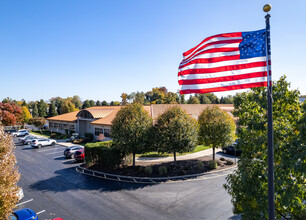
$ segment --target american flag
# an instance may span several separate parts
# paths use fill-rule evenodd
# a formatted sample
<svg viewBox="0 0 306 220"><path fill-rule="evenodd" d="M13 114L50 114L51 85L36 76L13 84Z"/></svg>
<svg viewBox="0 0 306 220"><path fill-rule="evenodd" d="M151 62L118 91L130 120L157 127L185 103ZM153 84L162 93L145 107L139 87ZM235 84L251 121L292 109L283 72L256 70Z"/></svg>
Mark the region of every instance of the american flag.
<svg viewBox="0 0 306 220"><path fill-rule="evenodd" d="M180 86L180 93L182 94L215 92L249 88L256 87L267 86L266 40L265 39L266 29L248 32L238 32L214 35L203 40L200 44L184 53L183 54L183 61L180 63L178 75L178 82ZM268 53L270 56L270 51Z"/></svg>

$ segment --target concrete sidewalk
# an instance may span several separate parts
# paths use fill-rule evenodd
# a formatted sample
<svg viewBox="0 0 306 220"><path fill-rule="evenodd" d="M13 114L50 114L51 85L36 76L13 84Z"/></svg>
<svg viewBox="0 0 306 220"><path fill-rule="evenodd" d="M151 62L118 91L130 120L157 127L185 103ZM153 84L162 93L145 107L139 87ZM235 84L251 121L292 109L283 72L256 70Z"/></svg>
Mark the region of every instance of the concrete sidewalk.
<svg viewBox="0 0 306 220"><path fill-rule="evenodd" d="M193 159L205 156L209 156L213 154L213 150L214 149L210 148L208 149L194 153L184 155L175 157L178 160L186 160ZM149 162L147 163L154 162L169 162L174 160L172 155L169 157L138 157L137 156L136 161L143 162ZM215 149L215 153L223 151L220 149Z"/></svg>

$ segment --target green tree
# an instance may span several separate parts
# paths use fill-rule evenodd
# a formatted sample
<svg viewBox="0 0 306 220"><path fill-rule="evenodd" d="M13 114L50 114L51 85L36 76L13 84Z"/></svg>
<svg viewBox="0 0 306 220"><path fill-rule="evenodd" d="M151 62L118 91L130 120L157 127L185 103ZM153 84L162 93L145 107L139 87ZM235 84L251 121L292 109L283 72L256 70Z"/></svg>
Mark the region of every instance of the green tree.
<svg viewBox="0 0 306 220"><path fill-rule="evenodd" d="M38 117L39 116L37 104L35 103L33 108L32 111L32 116L34 117Z"/></svg>
<svg viewBox="0 0 306 220"><path fill-rule="evenodd" d="M188 104L200 104L200 103L199 99L195 96L193 96L191 95L188 100L187 103Z"/></svg>
<svg viewBox="0 0 306 220"><path fill-rule="evenodd" d="M230 95L229 95L225 97L221 97L220 102L220 104L233 104L234 102L234 97Z"/></svg>
<svg viewBox="0 0 306 220"><path fill-rule="evenodd" d="M101 102L98 100L97 100L95 105L97 106L101 106Z"/></svg>
<svg viewBox="0 0 306 220"><path fill-rule="evenodd" d="M146 151L148 132L152 124L152 119L147 111L145 111L142 105L138 103L133 103L133 104L122 107L118 112L116 116L112 122L112 136L113 140L122 151L126 154L133 154L133 166L135 166L135 153L142 153Z"/></svg>
<svg viewBox="0 0 306 220"><path fill-rule="evenodd" d="M25 106L23 106L21 107L23 118L23 123L28 123L29 119L33 118L32 117L32 114L31 116L29 109Z"/></svg>
<svg viewBox="0 0 306 220"><path fill-rule="evenodd" d="M220 102L219 98L215 95L212 93L206 93L205 96L210 99L211 103L214 104L219 104Z"/></svg>
<svg viewBox="0 0 306 220"><path fill-rule="evenodd" d="M197 140L197 128L196 121L179 107L175 106L170 108L164 113L158 117L157 122L154 127L156 132L157 141L158 151L161 152L173 153L174 157L174 161L176 162L176 153L182 153L191 151L195 148Z"/></svg>
<svg viewBox="0 0 306 220"><path fill-rule="evenodd" d="M234 213L240 213L246 219L268 219L268 197L267 148L267 95L266 88L251 88L251 92L239 94L234 98L234 116L238 118L237 125L237 133L239 140L238 144L243 152L239 161L237 170L235 171L226 178L227 182L224 186L232 198L232 202L234 206ZM273 115L274 137L274 156L275 202L276 218L290 216L294 219L306 219L305 203L306 195L305 181L306 159L305 139L303 140L302 130L305 124L300 107L299 98L299 91L289 89L290 85L285 76L273 83Z"/></svg>
<svg viewBox="0 0 306 220"><path fill-rule="evenodd" d="M95 102L93 100L89 100L90 107L91 107L95 106Z"/></svg>
<svg viewBox="0 0 306 220"><path fill-rule="evenodd" d="M8 217L16 206L14 205L18 202L18 198L17 194L18 190L17 183L20 177L20 175L18 172L16 164L17 163L16 158L14 152L15 146L13 140L9 135L4 132L4 128L0 124L0 171L1 169L0 176L0 219L8 219Z"/></svg>
<svg viewBox="0 0 306 220"><path fill-rule="evenodd" d="M46 124L46 119L43 117L34 117L29 120L29 124L32 124L36 127L40 129Z"/></svg>
<svg viewBox="0 0 306 220"><path fill-rule="evenodd" d="M82 106L82 109L85 109L91 107L89 100L85 100Z"/></svg>
<svg viewBox="0 0 306 220"><path fill-rule="evenodd" d="M108 106L109 105L107 101L103 100L105 101L102 101L102 106Z"/></svg>
<svg viewBox="0 0 306 220"><path fill-rule="evenodd" d="M70 101L75 105L75 108L80 109L82 107L82 103L80 97L78 95L74 95Z"/></svg>
<svg viewBox="0 0 306 220"><path fill-rule="evenodd" d="M210 99L204 94L195 94L195 95L199 100L201 104L211 104L212 103Z"/></svg>
<svg viewBox="0 0 306 220"><path fill-rule="evenodd" d="M137 92L135 95L135 97L133 101L134 103L138 103L143 104L145 99L145 94L142 92Z"/></svg>
<svg viewBox="0 0 306 220"><path fill-rule="evenodd" d="M39 118L40 117L46 117L47 115L47 109L48 107L47 102L46 104L42 98L38 103L37 105L38 111Z"/></svg>
<svg viewBox="0 0 306 220"><path fill-rule="evenodd" d="M207 146L211 146L213 149L213 160L215 160L215 148L219 148L231 144L235 139L235 132L236 128L234 120L228 113L222 110L216 106L212 106L210 107L206 107L200 115L198 120L199 128L199 142Z"/></svg>
<svg viewBox="0 0 306 220"><path fill-rule="evenodd" d="M71 112L76 111L75 105L71 102L72 101L67 100L62 104L61 109L61 114L67 113Z"/></svg>
<svg viewBox="0 0 306 220"><path fill-rule="evenodd" d="M56 110L55 102L53 101L52 101L49 107L48 116L48 117L52 117L58 115L57 111Z"/></svg>

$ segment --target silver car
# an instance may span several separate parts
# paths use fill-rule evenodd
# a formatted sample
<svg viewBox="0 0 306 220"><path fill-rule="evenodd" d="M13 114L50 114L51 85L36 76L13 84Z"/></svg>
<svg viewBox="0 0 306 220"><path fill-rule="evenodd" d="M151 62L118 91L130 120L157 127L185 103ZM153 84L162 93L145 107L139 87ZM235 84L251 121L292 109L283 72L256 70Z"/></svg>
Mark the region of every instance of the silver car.
<svg viewBox="0 0 306 220"><path fill-rule="evenodd" d="M76 151L81 149L85 147L81 146L69 146L71 147L67 147L64 151L64 156L67 158L73 158L71 159L75 158L75 153Z"/></svg>

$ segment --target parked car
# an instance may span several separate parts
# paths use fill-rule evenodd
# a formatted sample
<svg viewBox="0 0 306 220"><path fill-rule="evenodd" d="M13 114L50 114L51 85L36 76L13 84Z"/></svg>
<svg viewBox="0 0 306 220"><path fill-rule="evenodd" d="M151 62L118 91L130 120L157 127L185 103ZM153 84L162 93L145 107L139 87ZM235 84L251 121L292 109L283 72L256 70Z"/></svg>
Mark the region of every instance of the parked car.
<svg viewBox="0 0 306 220"><path fill-rule="evenodd" d="M85 157L85 153L84 148L80 149L75 152L75 160L78 161L84 161Z"/></svg>
<svg viewBox="0 0 306 220"><path fill-rule="evenodd" d="M27 136L20 138L19 137L19 142L25 145L31 144L32 140L37 139L37 138L31 135L27 135Z"/></svg>
<svg viewBox="0 0 306 220"><path fill-rule="evenodd" d="M66 138L66 142L72 142L77 139L79 138L79 134L77 133L72 133L71 137L67 139Z"/></svg>
<svg viewBox="0 0 306 220"><path fill-rule="evenodd" d="M14 212L14 213L10 215L9 219L12 220L38 220L38 216L37 215L33 210L26 208L27 209L22 209Z"/></svg>
<svg viewBox="0 0 306 220"><path fill-rule="evenodd" d="M19 132L15 132L11 133L14 137L20 137L24 136L29 135L29 134L28 130L24 129L22 130L17 131Z"/></svg>
<svg viewBox="0 0 306 220"><path fill-rule="evenodd" d="M8 130L4 130L4 132L9 134L16 133L18 131L15 129L6 129Z"/></svg>
<svg viewBox="0 0 306 220"><path fill-rule="evenodd" d="M236 156L240 156L242 152L241 150L237 149L237 141L227 147L223 148L222 147L222 152L226 154Z"/></svg>
<svg viewBox="0 0 306 220"><path fill-rule="evenodd" d="M34 139L33 141L32 139L31 146L34 147L41 148L43 146L47 146L51 145L53 146L57 143L56 140L50 139Z"/></svg>
<svg viewBox="0 0 306 220"><path fill-rule="evenodd" d="M64 151L64 156L67 158L73 158L71 159L75 158L75 153L76 151L84 148L83 146L69 146L71 147L67 147Z"/></svg>

